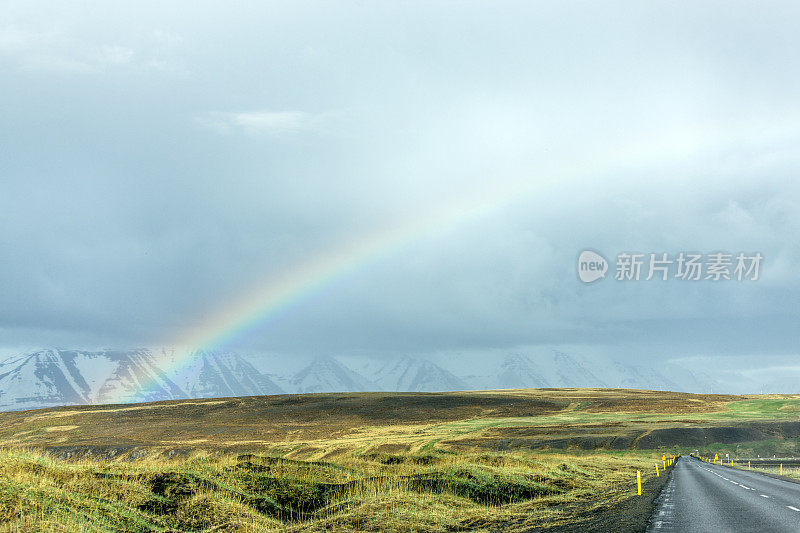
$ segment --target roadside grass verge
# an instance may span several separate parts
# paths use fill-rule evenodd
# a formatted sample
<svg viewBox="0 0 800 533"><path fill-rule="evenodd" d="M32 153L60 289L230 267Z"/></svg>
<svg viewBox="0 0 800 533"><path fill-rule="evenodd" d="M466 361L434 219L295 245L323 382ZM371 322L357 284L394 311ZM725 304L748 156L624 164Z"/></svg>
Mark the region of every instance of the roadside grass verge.
<svg viewBox="0 0 800 533"><path fill-rule="evenodd" d="M145 459L118 458L103 461L95 459L61 460L33 450L0 451L0 531L131 531L395 531L520 530L557 524L574 518L576 507L590 513L592 506L606 507L635 493L635 470L640 470L648 480L655 455L650 453L504 451L500 452L454 452L428 447L417 453L380 453L358 450L337 454L334 460L305 459L268 449L259 454L227 455L196 451L190 455L168 459L162 454L149 454Z"/></svg>

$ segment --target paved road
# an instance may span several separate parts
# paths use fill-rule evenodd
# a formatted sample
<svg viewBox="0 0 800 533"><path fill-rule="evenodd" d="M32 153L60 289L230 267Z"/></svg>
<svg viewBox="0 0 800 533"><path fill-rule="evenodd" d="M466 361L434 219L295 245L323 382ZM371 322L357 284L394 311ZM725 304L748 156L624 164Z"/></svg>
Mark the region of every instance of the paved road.
<svg viewBox="0 0 800 533"><path fill-rule="evenodd" d="M669 481L663 490L647 532L737 532L800 532L800 484L773 478L750 471L735 470L729 467L705 463L689 457L682 457L676 462Z"/></svg>

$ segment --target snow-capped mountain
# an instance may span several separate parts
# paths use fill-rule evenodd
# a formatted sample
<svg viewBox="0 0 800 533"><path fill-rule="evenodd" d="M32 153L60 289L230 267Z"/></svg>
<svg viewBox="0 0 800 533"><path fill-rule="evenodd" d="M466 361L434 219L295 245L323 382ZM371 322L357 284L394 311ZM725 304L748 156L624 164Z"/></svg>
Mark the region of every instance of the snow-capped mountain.
<svg viewBox="0 0 800 533"><path fill-rule="evenodd" d="M175 399L273 394L283 392L280 388L260 373L249 363L235 354L210 352L196 352L178 362L174 353L163 353L156 357L149 350L104 351L46 350L8 359L0 364L0 409L26 409L65 405L142 402Z"/></svg>
<svg viewBox="0 0 800 533"><path fill-rule="evenodd" d="M680 390L701 393L708 393L715 390L718 392L730 392L739 390L730 383L724 386L721 385L717 378L713 377L696 365L689 368L684 367L674 363L668 362L660 365L661 373L666 376L672 382L679 386Z"/></svg>
<svg viewBox="0 0 800 533"><path fill-rule="evenodd" d="M497 357L497 363L480 375L473 375L465 378L472 388L491 389L558 387L609 387L702 392L708 392L711 387L722 391L725 387L704 373L694 368L656 361L651 365L626 363L601 356L585 357L558 350L544 350L524 353L517 352Z"/></svg>
<svg viewBox="0 0 800 533"><path fill-rule="evenodd" d="M549 384L535 363L528 357L522 354L515 353L507 355L503 360L497 374L493 380L488 380L489 387L480 386L479 382L474 384L482 388L505 388L510 389L547 387Z"/></svg>
<svg viewBox="0 0 800 533"><path fill-rule="evenodd" d="M670 378L656 369L657 368L624 364L620 362L612 362L611 369L616 371L617 377L610 382L609 386L621 388L633 388L655 390L684 390Z"/></svg>
<svg viewBox="0 0 800 533"><path fill-rule="evenodd" d="M77 354L77 359L84 361L80 366L82 373L88 374L99 387L96 393L87 397L87 403L111 403L157 401L187 397L180 387L165 374L151 353L146 350L127 351L79 352L65 352ZM105 376L100 370L111 371ZM96 365L100 365L99 370Z"/></svg>
<svg viewBox="0 0 800 533"><path fill-rule="evenodd" d="M494 372L481 376L472 376L469 383L476 388L490 388L507 389L553 387L600 387L607 386L602 378L598 377L588 362L560 351L552 350L534 354L512 353L501 358Z"/></svg>
<svg viewBox="0 0 800 533"><path fill-rule="evenodd" d="M68 405L139 402L177 399L324 392L392 391L415 392L556 387L610 387L669 390L692 392L758 392L759 383L764 383L763 392L800 392L800 367L777 366L756 371L722 367L714 361L699 363L692 360L657 361L632 364L600 356L587 357L556 350L532 350L475 358L441 357L435 361L420 358L376 359L349 366L332 357L317 357L296 373L281 368L281 363L257 357L252 360L264 371L257 370L251 362L232 352L208 351L185 352L138 350L79 351L75 350L44 350L10 358L0 363L0 411ZM477 361L481 363L481 369L470 366ZM716 367L713 377L706 371Z"/></svg>
<svg viewBox="0 0 800 533"><path fill-rule="evenodd" d="M322 392L348 392L376 390L376 385L361 375L345 366L331 357L317 357L307 366L298 372L290 381L293 392L299 393Z"/></svg>
<svg viewBox="0 0 800 533"><path fill-rule="evenodd" d="M166 363L165 367L174 368L170 375L186 396L192 398L203 398L279 394L285 391L269 378L255 369L251 364L235 353L208 351L194 351L186 356L182 356L176 365L177 357L174 352L163 353L160 359Z"/></svg>
<svg viewBox="0 0 800 533"><path fill-rule="evenodd" d="M87 403L89 397L97 386L97 380L89 376L84 377L76 365L75 358L55 351L44 351L9 359L0 364L0 406L7 409L21 409L55 405Z"/></svg>
<svg viewBox="0 0 800 533"><path fill-rule="evenodd" d="M144 350L87 352L81 351L45 350L6 360L0 364L0 408L20 409L62 405L100 403L110 401L148 401L184 397L180 389L159 370L149 352Z"/></svg>
<svg viewBox="0 0 800 533"><path fill-rule="evenodd" d="M390 391L417 392L452 391L470 389L469 385L463 380L440 366L430 361L407 357L381 364L375 369L367 367L363 370L372 382L377 386L377 390Z"/></svg>
<svg viewBox="0 0 800 533"><path fill-rule="evenodd" d="M607 385L592 372L587 366L585 362L581 362L578 358L557 350L554 350L552 354L552 368L555 375L553 380L563 387L603 387Z"/></svg>

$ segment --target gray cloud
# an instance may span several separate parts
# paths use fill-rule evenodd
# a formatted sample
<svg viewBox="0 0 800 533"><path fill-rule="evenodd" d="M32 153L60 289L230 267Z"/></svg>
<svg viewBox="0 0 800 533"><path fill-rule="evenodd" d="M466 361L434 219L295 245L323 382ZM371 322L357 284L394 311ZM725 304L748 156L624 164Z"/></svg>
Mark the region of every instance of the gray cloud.
<svg viewBox="0 0 800 533"><path fill-rule="evenodd" d="M0 26L0 147L0 346L131 346L169 342L268 281L384 228L431 218L441 209L485 197L485 204L455 225L430 228L324 284L233 342L240 347L284 353L489 350L525 344L587 344L634 356L643 349L673 356L796 352L795 334L800 188L794 178L798 169L797 6L774 2L753 17L749 6L702 2L678 9L672 3L626 4L566 3L557 5L464 3L456 10L444 3L288 5L241 4L234 6L100 3L82 8L11 1ZM618 252L759 251L766 257L762 280L748 284L577 282L574 259L587 246L612 257Z"/></svg>

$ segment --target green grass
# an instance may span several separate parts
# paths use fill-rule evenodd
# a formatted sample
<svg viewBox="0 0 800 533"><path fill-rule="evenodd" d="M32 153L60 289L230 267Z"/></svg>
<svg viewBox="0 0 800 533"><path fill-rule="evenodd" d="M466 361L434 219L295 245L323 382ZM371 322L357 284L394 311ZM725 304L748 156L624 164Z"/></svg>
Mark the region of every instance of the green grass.
<svg viewBox="0 0 800 533"><path fill-rule="evenodd" d="M719 414L720 418L735 418L753 420L776 419L796 419L800 418L800 398L788 398L774 399L763 399L743 400L729 403L727 412Z"/></svg>
<svg viewBox="0 0 800 533"><path fill-rule="evenodd" d="M535 526L542 527L566 518L559 507L587 499L587 495L606 505L633 493L635 469L645 470L646 475L653 460L652 454L618 454L500 453L456 454L431 451L426 455L406 454L384 455L344 455L337 461L307 461L262 455L226 456L199 454L178 460L112 461L59 461L43 454L19 452L0 452L0 531L291 531L295 530L322 531L450 531L464 528L522 530Z"/></svg>
<svg viewBox="0 0 800 533"><path fill-rule="evenodd" d="M667 449L637 450L640 437L655 429L744 425L750 422L800 420L800 396L745 397L595 389L566 389L425 394L334 394L217 399L114 406L91 406L0 414L0 445L9 451L0 452L0 531L457 531L521 531L570 524L594 510L602 513L634 493L636 469L648 479L655 475L655 462L665 450L693 452L672 441ZM800 438L770 438L740 445L740 455L800 454ZM626 450L578 450L581 443L613 442L618 435L625 438ZM712 443L700 449L705 454L735 454L735 445Z"/></svg>

